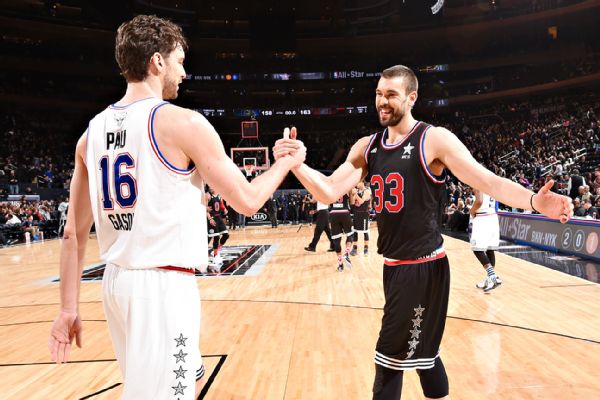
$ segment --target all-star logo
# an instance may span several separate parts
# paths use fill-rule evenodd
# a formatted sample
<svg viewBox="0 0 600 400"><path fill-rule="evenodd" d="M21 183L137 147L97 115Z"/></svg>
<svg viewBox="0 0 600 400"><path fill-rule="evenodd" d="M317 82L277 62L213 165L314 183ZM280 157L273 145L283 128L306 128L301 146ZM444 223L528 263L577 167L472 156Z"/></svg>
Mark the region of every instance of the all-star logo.
<svg viewBox="0 0 600 400"><path fill-rule="evenodd" d="M404 151L403 156L402 154L402 159L410 159L412 149L414 149L414 145L413 147L410 143L408 145L403 147Z"/></svg>

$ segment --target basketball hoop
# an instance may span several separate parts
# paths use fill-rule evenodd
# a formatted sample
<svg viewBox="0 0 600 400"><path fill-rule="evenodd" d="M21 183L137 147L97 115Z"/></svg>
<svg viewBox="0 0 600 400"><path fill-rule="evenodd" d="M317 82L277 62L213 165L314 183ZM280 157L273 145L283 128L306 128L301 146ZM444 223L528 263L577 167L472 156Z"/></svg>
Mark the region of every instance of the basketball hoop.
<svg viewBox="0 0 600 400"><path fill-rule="evenodd" d="M246 164L248 165L244 165L244 169L246 174L246 177L251 177L253 174L255 169L255 165L251 164Z"/></svg>

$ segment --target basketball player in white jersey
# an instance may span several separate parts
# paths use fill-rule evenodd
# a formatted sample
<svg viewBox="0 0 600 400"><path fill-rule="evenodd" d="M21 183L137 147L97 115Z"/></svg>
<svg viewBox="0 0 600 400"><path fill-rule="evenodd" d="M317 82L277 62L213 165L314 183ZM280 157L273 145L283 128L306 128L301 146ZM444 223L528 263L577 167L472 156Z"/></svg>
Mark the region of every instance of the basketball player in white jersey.
<svg viewBox="0 0 600 400"><path fill-rule="evenodd" d="M475 200L470 210L472 224L472 228L470 241L472 250L486 271L487 277L481 282L475 285L477 288L482 289L486 294L502 284L502 280L497 276L494 269L495 265L495 258L494 249L498 247L499 243L499 223L497 213L498 205L497 201L479 190L474 189Z"/></svg>
<svg viewBox="0 0 600 400"><path fill-rule="evenodd" d="M68 362L73 339L81 348L82 318L79 312L79 289L86 244L91 225L95 223L101 256L107 265L103 280L103 302L115 353L123 375L123 399L191 399L198 395L204 373L199 350L200 304L194 270L207 264L206 210L202 203L204 183L208 183L238 211L248 215L255 213L279 185L290 169L301 165L306 153L305 148L298 146L299 152L276 161L269 170L249 183L227 156L218 135L206 119L196 112L175 106L163 100L176 98L179 85L186 76L183 65L187 44L180 27L158 17L140 15L118 27L115 56L128 86L124 97L92 119L76 146L75 169L70 188L71 202L61 251L60 272L61 307L50 332L49 347L54 362Z"/></svg>

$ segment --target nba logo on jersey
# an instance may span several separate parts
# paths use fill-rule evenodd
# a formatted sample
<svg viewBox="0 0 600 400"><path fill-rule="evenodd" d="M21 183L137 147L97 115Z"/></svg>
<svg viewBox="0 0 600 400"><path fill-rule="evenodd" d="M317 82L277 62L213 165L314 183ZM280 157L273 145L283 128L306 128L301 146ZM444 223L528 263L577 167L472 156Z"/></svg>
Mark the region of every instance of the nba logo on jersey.
<svg viewBox="0 0 600 400"><path fill-rule="evenodd" d="M403 147L404 151L403 156L402 154L402 159L410 159L412 149L414 149L414 145L413 147L410 143L408 145Z"/></svg>

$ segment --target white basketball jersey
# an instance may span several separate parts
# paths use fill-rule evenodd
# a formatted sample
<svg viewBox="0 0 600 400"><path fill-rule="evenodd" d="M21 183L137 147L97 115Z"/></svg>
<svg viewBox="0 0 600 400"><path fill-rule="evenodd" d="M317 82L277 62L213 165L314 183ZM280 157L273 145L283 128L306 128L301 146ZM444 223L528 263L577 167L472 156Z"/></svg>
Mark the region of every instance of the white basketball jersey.
<svg viewBox="0 0 600 400"><path fill-rule="evenodd" d="M147 98L125 106L110 106L90 121L87 133L87 153L86 158L91 202L101 257L106 262L125 268L138 269L171 266L187 268L198 268L207 264L206 210L203 204L203 181L194 168L182 170L175 167L162 155L154 136L154 114L158 108L169 103L155 98Z"/></svg>
<svg viewBox="0 0 600 400"><path fill-rule="evenodd" d="M496 200L490 197L488 194L482 193L482 204L478 210L477 209L477 214L491 214L496 213L498 209L498 205Z"/></svg>

